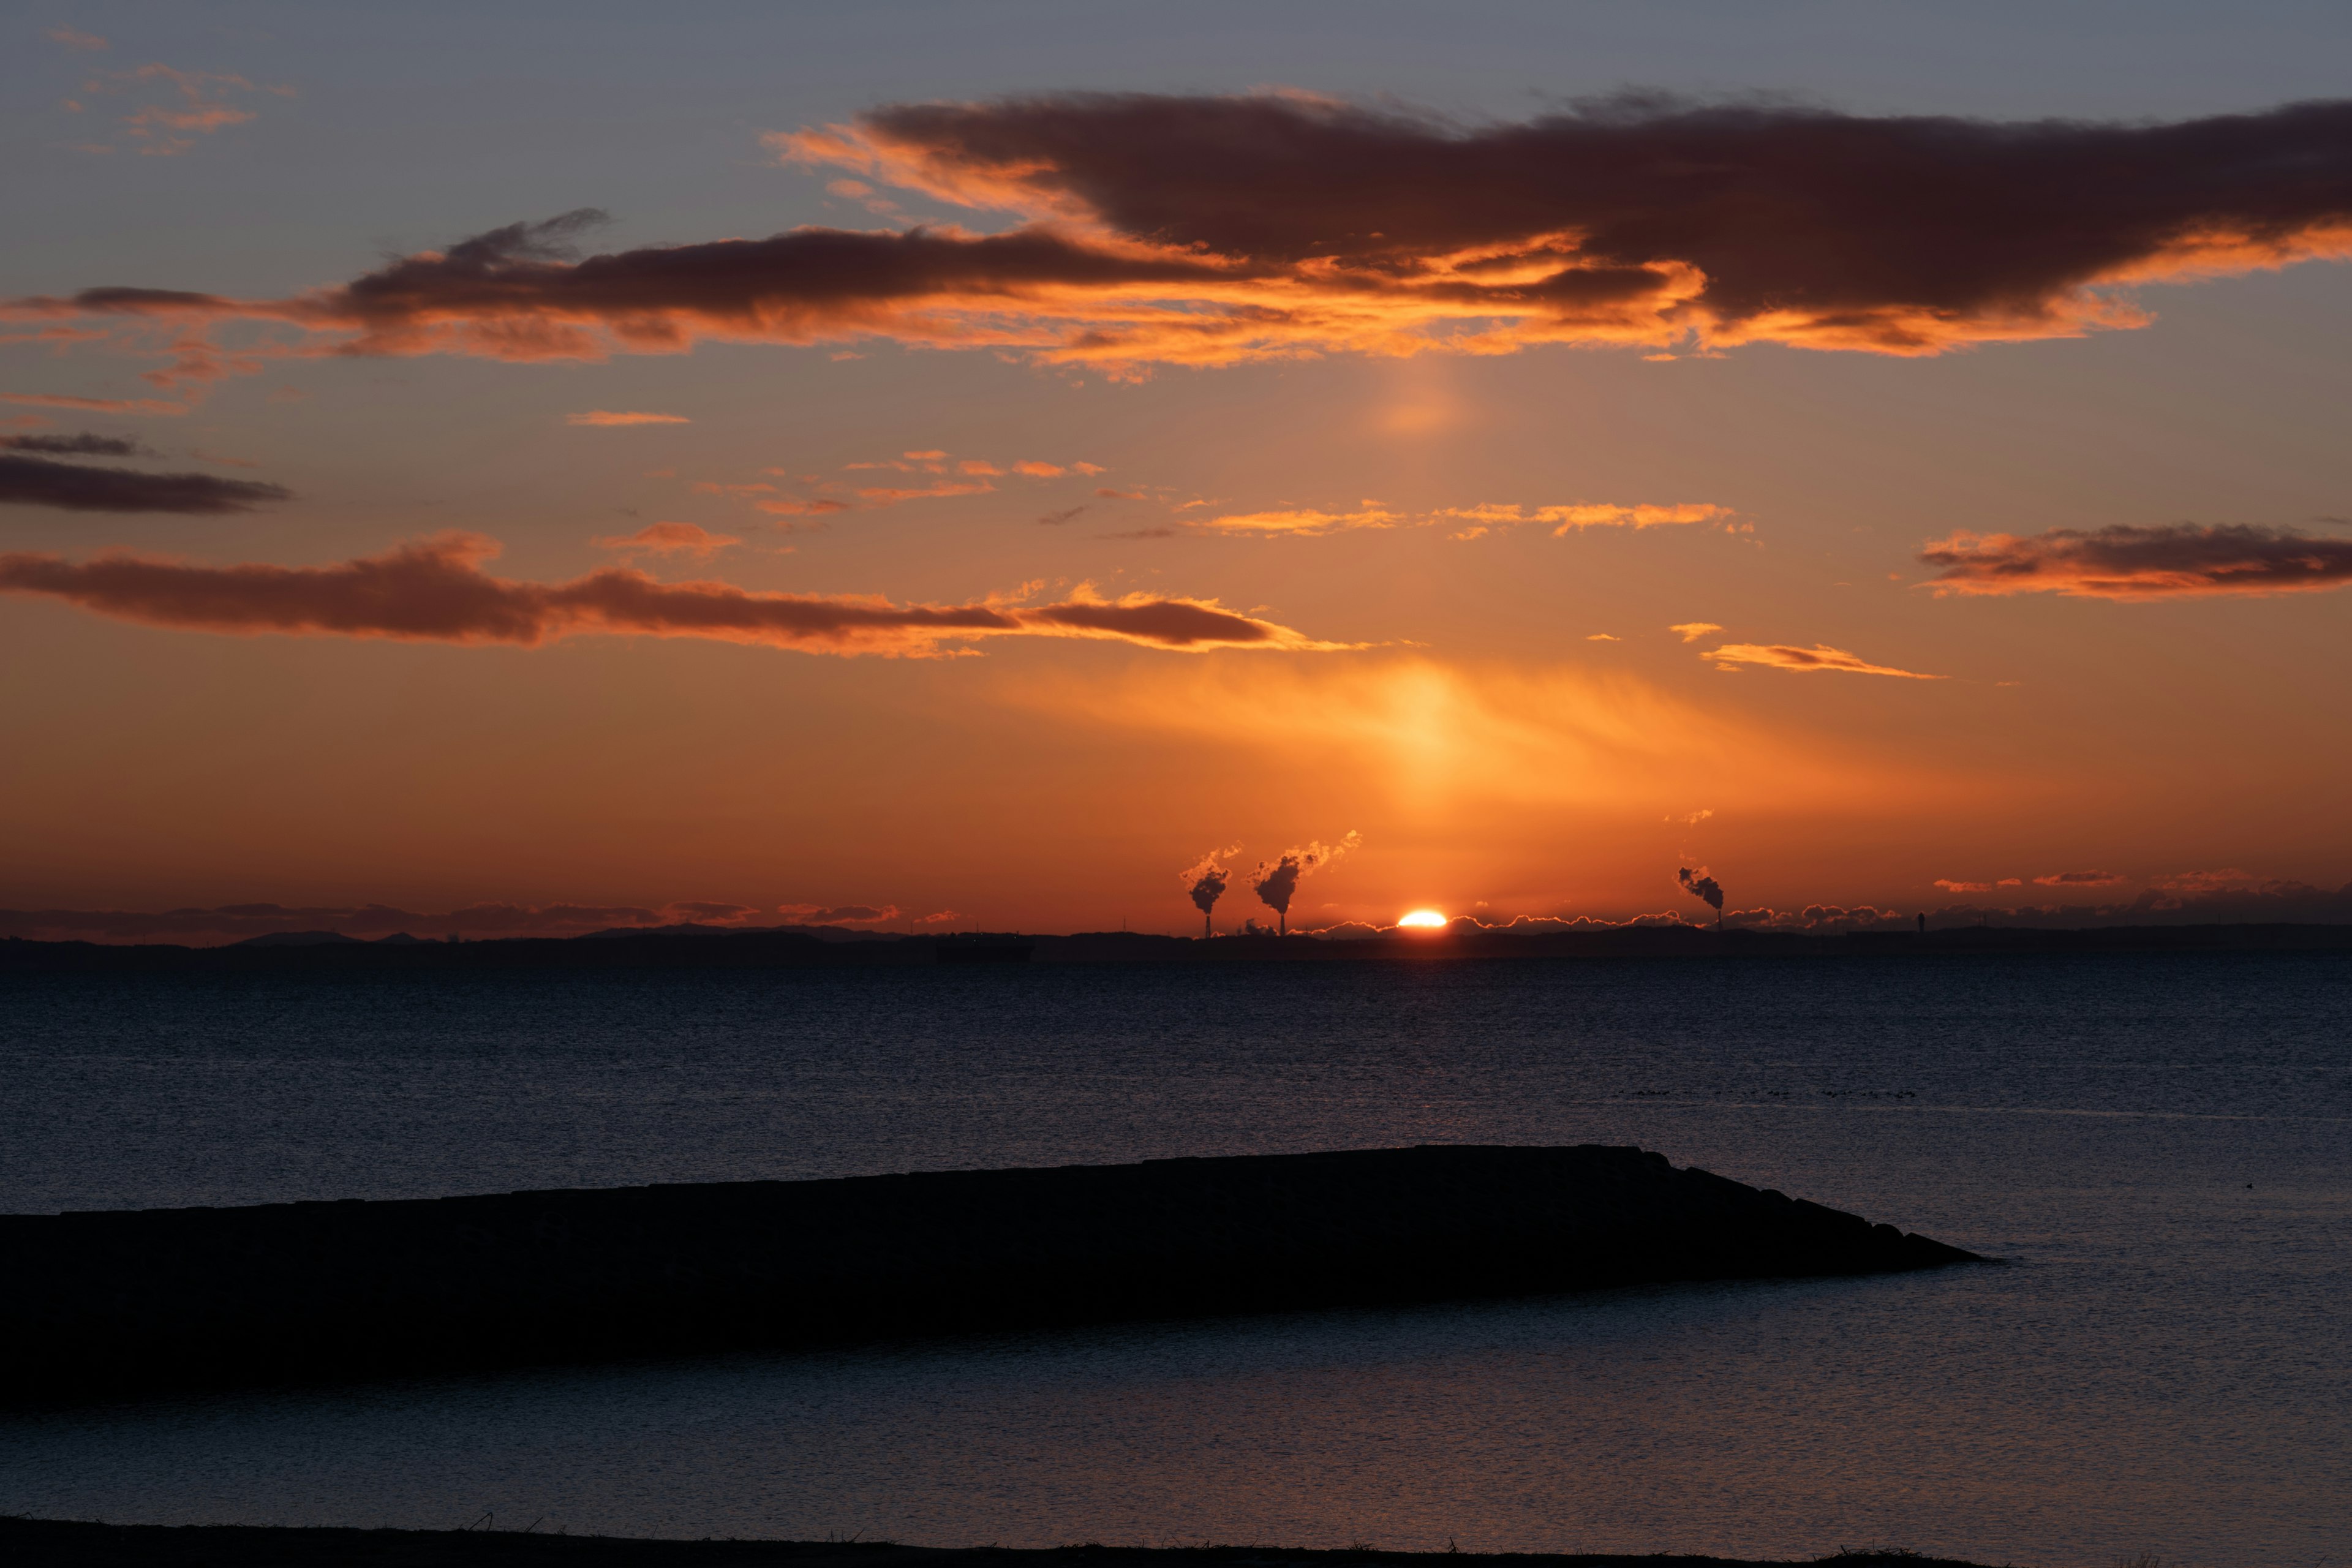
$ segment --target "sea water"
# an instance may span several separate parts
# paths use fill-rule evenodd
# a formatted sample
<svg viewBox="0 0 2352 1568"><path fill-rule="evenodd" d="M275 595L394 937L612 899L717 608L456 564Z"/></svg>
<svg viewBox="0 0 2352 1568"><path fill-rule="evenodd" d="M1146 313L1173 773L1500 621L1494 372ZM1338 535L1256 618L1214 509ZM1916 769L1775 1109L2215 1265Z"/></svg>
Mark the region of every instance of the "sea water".
<svg viewBox="0 0 2352 1568"><path fill-rule="evenodd" d="M1287 963L341 977L13 976L0 982L0 1212L430 1195L542 1187L811 1176L1454 1142L1630 1143L1989 1253L2001 1262L1902 1277L1673 1287L1411 1310L1304 1314L146 1402L0 1418L0 1510L123 1521L463 1525L662 1536L878 1537L933 1545L1180 1542L1790 1555L1885 1545L1988 1561L2091 1565L2150 1552L2173 1563L2300 1567L2352 1555L2352 959L2258 955Z"/></svg>

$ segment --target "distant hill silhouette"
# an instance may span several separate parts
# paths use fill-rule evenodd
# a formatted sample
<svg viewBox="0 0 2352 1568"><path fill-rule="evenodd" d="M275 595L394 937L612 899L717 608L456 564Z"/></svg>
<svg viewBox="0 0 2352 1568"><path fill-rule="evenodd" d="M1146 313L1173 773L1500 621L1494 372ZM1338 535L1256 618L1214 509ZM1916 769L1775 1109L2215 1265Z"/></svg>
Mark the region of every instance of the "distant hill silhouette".
<svg viewBox="0 0 2352 1568"><path fill-rule="evenodd" d="M1817 933L1664 925L1537 931L1478 928L1459 922L1444 931L1332 938L1299 933L1196 938L1116 931L1032 936L1008 932L907 935L824 927L618 929L586 936L363 941L330 932L278 933L217 948L0 939L0 972L121 973L148 971L220 972L258 969L332 973L431 969L710 968L920 966L969 960L976 950L1020 949L1019 959L1038 963L1299 962L1532 958L1753 958L1941 956L2005 954L2352 952L2352 925L2287 924L2107 926L2072 930L1990 926Z"/></svg>
<svg viewBox="0 0 2352 1568"><path fill-rule="evenodd" d="M1377 1552L1363 1546L1333 1552L1286 1547L908 1547L885 1540L648 1540L596 1535L561 1535L508 1522L503 1513L469 1531L351 1531L316 1526L160 1526L0 1516L0 1551L16 1568L1795 1568L1783 1558L1768 1563L1728 1556L1626 1556L1531 1552ZM1909 1552L1838 1552L1821 1560L1821 1568L1971 1568L1971 1563Z"/></svg>
<svg viewBox="0 0 2352 1568"><path fill-rule="evenodd" d="M1045 1549L929 1548L863 1541L673 1540L566 1535L514 1527L502 1515L478 1529L438 1531L316 1527L122 1525L0 1516L0 1552L17 1568L1798 1568L1785 1559L1762 1562L1694 1555L1419 1553L1366 1549L1328 1550L1249 1546L1162 1547L1076 1545ZM1903 1552L1842 1552L1818 1560L1820 1568L1972 1568L1969 1563Z"/></svg>
<svg viewBox="0 0 2352 1568"><path fill-rule="evenodd" d="M365 945L362 939L330 931L307 931L268 933L249 938L230 945L247 948L268 948L312 947L340 945Z"/></svg>

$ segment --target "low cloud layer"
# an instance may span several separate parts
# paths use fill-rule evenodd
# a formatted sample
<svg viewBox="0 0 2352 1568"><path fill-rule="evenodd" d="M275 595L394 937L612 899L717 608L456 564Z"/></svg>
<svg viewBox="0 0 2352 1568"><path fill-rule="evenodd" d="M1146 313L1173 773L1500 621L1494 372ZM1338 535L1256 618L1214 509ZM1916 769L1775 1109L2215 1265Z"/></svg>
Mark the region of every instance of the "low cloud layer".
<svg viewBox="0 0 2352 1568"><path fill-rule="evenodd" d="M1701 656L1713 660L1718 668L1730 669L1744 666L1756 666L1803 673L1835 672L1862 674L1922 680L1940 680L1948 678L1870 663L1851 652L1819 644L1810 648L1783 645L1734 644L1722 646Z"/></svg>
<svg viewBox="0 0 2352 1568"><path fill-rule="evenodd" d="M1926 546L1919 559L1939 570L1928 584L1936 593L1988 595L2041 593L2122 600L2260 595L2335 589L2352 582L2352 538L2319 536L2251 525L2116 526L2091 531L2061 529L2033 537L1961 531Z"/></svg>
<svg viewBox="0 0 2352 1568"><path fill-rule="evenodd" d="M2151 885L2137 896L2110 902L2000 906L1960 904L1929 911L1929 926L1988 923L2058 929L2132 924L2352 923L2352 883L2334 889L2286 878L2258 877L2234 868L2182 873L2148 879ZM2056 883L2037 877L2036 883L2074 890L2091 890L2098 884ZM2014 879L2004 879L2000 887L2016 886Z"/></svg>
<svg viewBox="0 0 2352 1568"><path fill-rule="evenodd" d="M373 556L323 567L206 566L119 552L76 563L49 553L0 552L0 591L58 598L102 616L152 626L242 635L277 633L534 646L566 636L593 634L698 637L819 653L918 656L934 653L945 643L1006 636L1098 637L1185 652L1230 647L1320 652L1339 647L1206 601L1134 595L1113 600L1082 595L1044 605L995 601L959 605L897 605L878 597L755 592L715 582L663 583L635 568L610 567L562 584L541 584L498 578L480 570L500 547L478 534L446 533Z"/></svg>
<svg viewBox="0 0 2352 1568"><path fill-rule="evenodd" d="M845 123L768 136L780 161L984 214L1009 215L1016 226L996 234L938 225L887 231L823 229L573 257L593 211L505 226L290 299L248 300L151 287L106 287L15 303L17 315L275 320L319 335L314 352L566 359L680 351L700 338L802 343L872 337L929 346L995 348L1112 370L1349 352L1507 353L1548 342L1711 351L1750 342L1906 355L2147 324L2130 289L2341 257L2352 248L2352 102L2319 102L2164 124L1849 115L1819 109L1622 98L1528 121L1473 127L1283 90L1230 97L1082 93L879 108Z"/></svg>
<svg viewBox="0 0 2352 1568"><path fill-rule="evenodd" d="M258 505L289 500L291 492L276 484L224 479L198 472L160 473L59 462L42 457L20 455L26 446L39 437L17 437L9 443L17 452L0 451L0 503L115 513L159 512L197 515L251 511Z"/></svg>

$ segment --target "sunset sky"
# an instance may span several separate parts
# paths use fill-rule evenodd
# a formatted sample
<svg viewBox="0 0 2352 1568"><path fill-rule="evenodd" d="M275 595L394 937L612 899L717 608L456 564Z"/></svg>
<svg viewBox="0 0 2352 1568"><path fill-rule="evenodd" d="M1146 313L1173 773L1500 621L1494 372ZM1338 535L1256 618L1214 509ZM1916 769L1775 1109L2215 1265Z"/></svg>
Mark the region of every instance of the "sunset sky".
<svg viewBox="0 0 2352 1568"><path fill-rule="evenodd" d="M112 5L14 11L0 63L11 194L0 278L0 700L7 736L0 900L16 934L231 936L381 904L486 934L669 919L1197 931L1181 873L1215 849L1236 869L1219 925L1265 913L1240 883L1259 860L1361 836L1300 884L1292 924L1386 923L1422 905L1490 920L1709 913L1675 879L1703 868L1753 924L2044 904L2155 907L2352 881L2352 11L2322 5L1843 5L301 6ZM127 921L110 913L266 905L325 912Z"/></svg>

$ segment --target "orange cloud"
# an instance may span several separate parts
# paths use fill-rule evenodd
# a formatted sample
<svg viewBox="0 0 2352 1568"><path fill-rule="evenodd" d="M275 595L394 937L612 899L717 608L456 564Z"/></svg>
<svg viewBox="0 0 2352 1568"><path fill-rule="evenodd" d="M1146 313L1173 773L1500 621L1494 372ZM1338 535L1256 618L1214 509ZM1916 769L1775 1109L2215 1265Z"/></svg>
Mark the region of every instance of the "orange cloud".
<svg viewBox="0 0 2352 1568"><path fill-rule="evenodd" d="M1497 527L1533 522L1550 523L1557 537L1588 527L1643 528L1717 521L1734 515L1729 508L1702 504L1627 506L1591 503L1535 507L1493 504L1444 509L1420 515L1398 513L1371 500L1364 500L1356 510L1343 511L1307 508L1285 508L1187 521L1184 526L1190 530L1242 535L1311 537L1370 528L1391 528L1413 521L1425 525L1455 522L1468 524L1453 535L1458 539L1475 539ZM1105 499L1142 500L1143 492L1103 488L1094 493ZM1181 511L1206 504L1194 500L1176 509Z"/></svg>
<svg viewBox="0 0 2352 1568"><path fill-rule="evenodd" d="M565 424L576 426L607 427L659 425L680 425L692 422L688 416L650 412L591 410L565 416Z"/></svg>
<svg viewBox="0 0 2352 1568"><path fill-rule="evenodd" d="M2083 870L2056 873L2037 877L2032 879L2036 886L2061 888L2106 887L2119 885L2128 880L2124 875L2100 870Z"/></svg>
<svg viewBox="0 0 2352 1568"><path fill-rule="evenodd" d="M1507 353L1550 342L1673 346L1701 354L1758 342L1904 355L2146 325L2130 289L2277 268L2352 253L2352 218L2339 195L2352 160L2352 105L2328 101L2161 125L1858 116L1799 107L1622 103L1475 129L1291 92L1233 97L1081 95L884 107L846 124L769 135L779 159L1015 217L1000 234L931 225L885 232L822 228L574 258L570 247L598 213L513 224L308 293L270 300L117 286L14 303L16 314L277 321L313 334L307 352L552 359L683 351L706 339L809 344L875 337L919 346L992 349L1112 374L1326 354Z"/></svg>
<svg viewBox="0 0 2352 1568"><path fill-rule="evenodd" d="M1308 509L1296 509L1224 515L1194 522L1188 526L1225 533L1265 535L1314 536L1360 529L1393 527L1402 520L1396 513L1374 505L1351 512L1332 512Z"/></svg>
<svg viewBox="0 0 2352 1568"><path fill-rule="evenodd" d="M0 394L0 401L21 405L66 408L93 412L163 416L183 416L189 412L188 405L152 399L100 399L58 395L18 394Z"/></svg>
<svg viewBox="0 0 2352 1568"><path fill-rule="evenodd" d="M1719 625L1700 621L1672 625L1667 629L1677 634L1686 645L1710 634L1719 632L1725 628Z"/></svg>
<svg viewBox="0 0 2352 1568"><path fill-rule="evenodd" d="M1528 523L1551 524L1554 537L1563 537L1583 529L1601 527L1645 528L1719 521L1734 515L1731 509L1710 504L1632 505L1581 503L1528 508L1517 504L1484 503L1475 507L1441 509L1432 518L1464 522L1466 526L1454 535L1458 539L1478 539L1497 529Z"/></svg>
<svg viewBox="0 0 2352 1568"><path fill-rule="evenodd" d="M778 516L822 516L848 510L849 503L835 499L820 497L806 499L786 499L754 502L755 510Z"/></svg>
<svg viewBox="0 0 2352 1568"><path fill-rule="evenodd" d="M500 547L478 534L446 533L373 556L325 567L205 566L115 551L80 563L34 552L0 553L0 590L56 598L100 615L144 625L238 635L273 633L530 646L584 633L697 637L819 653L925 656L943 644L1002 636L1095 637L1183 651L1233 648L1325 652L1342 647L1202 600L1132 594L1112 601L1081 589L1066 601L1036 606L995 601L959 605L895 605L877 596L754 592L712 581L663 584L635 569L613 566L560 584L499 579L478 569Z"/></svg>
<svg viewBox="0 0 2352 1568"><path fill-rule="evenodd" d="M2116 526L2092 531L2060 529L2032 538L1958 531L1923 549L1921 561L1942 569L1926 584L1937 594L1990 595L2043 592L2116 600L2259 595L2330 590L2352 583L2352 539L2322 537L2249 525Z"/></svg>
<svg viewBox="0 0 2352 1568"><path fill-rule="evenodd" d="M777 911L793 923L811 925L873 925L897 920L902 915L899 908L892 903L880 906L856 905L829 906L803 903L779 906Z"/></svg>
<svg viewBox="0 0 2352 1568"><path fill-rule="evenodd" d="M289 97L291 89L259 88L244 77L230 74L186 71L152 62L130 69L107 73L83 84L88 94L140 93L160 83L176 90L177 100L146 104L121 120L116 143L147 155L175 156L194 148L196 137L255 120L256 112L231 102L232 96L264 91ZM74 34L84 42L68 44L73 47L107 47L105 40ZM49 36L62 43L70 29L54 29ZM109 153L113 147L96 143L82 150Z"/></svg>
<svg viewBox="0 0 2352 1568"><path fill-rule="evenodd" d="M885 507L910 500L945 498L992 492L994 487L985 482L970 482L941 480L929 485L918 487L872 487L860 489L856 493L870 507Z"/></svg>
<svg viewBox="0 0 2352 1568"><path fill-rule="evenodd" d="M708 560L719 551L742 542L739 538L711 532L691 523L667 521L651 523L630 536L597 538L592 542L600 548L625 552L648 552L662 555L682 554L698 561Z"/></svg>
<svg viewBox="0 0 2352 1568"><path fill-rule="evenodd" d="M1838 671L1925 680L1939 680L1947 678L1868 663L1851 652L1819 644L1809 649L1782 645L1727 644L1704 655L1724 669L1750 665L1803 672Z"/></svg>
<svg viewBox="0 0 2352 1568"><path fill-rule="evenodd" d="M1030 460L1018 462L1013 465L1013 471L1027 476L1040 478L1059 477L1067 471L1064 467L1040 461ZM1077 465L1081 471L1098 473L1102 470L1091 465Z"/></svg>

